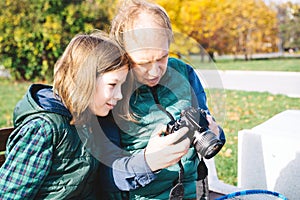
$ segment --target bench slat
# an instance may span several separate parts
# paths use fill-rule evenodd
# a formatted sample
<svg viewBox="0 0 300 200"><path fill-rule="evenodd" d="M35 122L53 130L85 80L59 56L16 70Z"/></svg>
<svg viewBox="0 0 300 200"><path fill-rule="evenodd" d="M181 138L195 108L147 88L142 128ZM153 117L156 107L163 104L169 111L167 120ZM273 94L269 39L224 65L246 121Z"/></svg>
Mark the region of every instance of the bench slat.
<svg viewBox="0 0 300 200"><path fill-rule="evenodd" d="M6 144L9 136L14 129L13 127L9 127L5 128L0 128L0 167L1 167L5 160L5 154Z"/></svg>
<svg viewBox="0 0 300 200"><path fill-rule="evenodd" d="M5 151L6 145L7 140L10 134L13 130L13 128L11 127L7 128L0 128L0 151Z"/></svg>

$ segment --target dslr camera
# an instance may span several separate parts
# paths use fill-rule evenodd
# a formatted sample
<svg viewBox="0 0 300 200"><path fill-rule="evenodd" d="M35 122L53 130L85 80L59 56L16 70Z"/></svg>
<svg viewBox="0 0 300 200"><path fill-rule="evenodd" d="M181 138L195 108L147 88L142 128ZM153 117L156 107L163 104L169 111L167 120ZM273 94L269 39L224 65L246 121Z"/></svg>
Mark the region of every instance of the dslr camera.
<svg viewBox="0 0 300 200"><path fill-rule="evenodd" d="M167 127L166 134L170 134L179 129L183 127L189 127L189 131L186 136L189 137L194 147L199 154L204 158L209 159L216 155L219 152L223 145L222 141L208 128L209 124L206 118L206 112L202 109L196 109L191 107L182 111L179 120L168 122Z"/></svg>

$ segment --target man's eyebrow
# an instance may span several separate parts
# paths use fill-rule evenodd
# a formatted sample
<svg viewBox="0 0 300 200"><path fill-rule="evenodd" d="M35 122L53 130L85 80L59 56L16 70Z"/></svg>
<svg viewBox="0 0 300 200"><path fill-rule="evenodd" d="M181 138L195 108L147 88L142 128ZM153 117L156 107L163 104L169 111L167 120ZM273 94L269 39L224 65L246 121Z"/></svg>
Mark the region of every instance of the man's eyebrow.
<svg viewBox="0 0 300 200"><path fill-rule="evenodd" d="M144 60L140 61L137 62L133 61L135 64L140 64L138 65L143 64L147 64L153 62L151 61L145 61L147 60L143 61Z"/></svg>
<svg viewBox="0 0 300 200"><path fill-rule="evenodd" d="M136 62L132 60L135 64L147 64L153 62L153 61L142 61ZM160 60L168 56L169 52L167 52L167 53L160 57L161 58L154 59L154 61L159 61Z"/></svg>
<svg viewBox="0 0 300 200"><path fill-rule="evenodd" d="M168 56L169 54L169 52L166 53L166 54L161 57L155 60L159 60Z"/></svg>

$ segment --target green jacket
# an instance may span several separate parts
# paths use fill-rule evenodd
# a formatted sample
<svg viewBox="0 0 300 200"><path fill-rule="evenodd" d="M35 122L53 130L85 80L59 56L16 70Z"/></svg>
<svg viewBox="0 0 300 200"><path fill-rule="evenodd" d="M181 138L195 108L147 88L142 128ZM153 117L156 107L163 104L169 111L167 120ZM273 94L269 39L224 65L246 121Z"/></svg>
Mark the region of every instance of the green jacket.
<svg viewBox="0 0 300 200"><path fill-rule="evenodd" d="M138 114L138 123L125 123L121 125L122 132L121 139L124 149L134 154L145 148L151 135L154 131L158 124L166 124L171 121L170 117L157 106L151 90L148 86L143 85L137 87L131 98L130 104L133 111ZM168 67L166 73L161 80L158 86L155 86L159 103L176 119L178 119L182 110L190 106L192 101L192 92L188 77L188 72L185 64L177 59L169 58ZM156 179L149 184L129 192L129 199L168 199L170 191L178 179L179 169L179 164L174 165L162 170L156 174ZM183 182L185 190L184 198L196 198L196 188L197 168L199 160L193 147L189 151L182 159L182 163L184 168L184 177Z"/></svg>
<svg viewBox="0 0 300 200"><path fill-rule="evenodd" d="M70 125L71 114L57 98L53 96L52 90L50 86L40 85L32 85L27 93L21 101L17 104L14 114L14 122L15 130L10 137L7 144L6 161L0 171L0 175L2 179L0 182L0 190L4 193L0 193L0 198L23 199L96 199L95 189L93 188L97 174L99 163L87 150L80 139L75 126ZM10 179L6 177L14 177Z"/></svg>

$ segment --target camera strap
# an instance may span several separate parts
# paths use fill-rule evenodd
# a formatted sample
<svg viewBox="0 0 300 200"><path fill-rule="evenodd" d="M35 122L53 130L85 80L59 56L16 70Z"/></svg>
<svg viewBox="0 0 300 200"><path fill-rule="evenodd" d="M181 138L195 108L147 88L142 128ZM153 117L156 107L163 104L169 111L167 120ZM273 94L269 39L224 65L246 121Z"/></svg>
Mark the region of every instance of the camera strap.
<svg viewBox="0 0 300 200"><path fill-rule="evenodd" d="M175 121L174 117L160 104L157 94L157 86L153 86L155 87L151 87L150 89L155 102L158 108L166 114L167 114L168 117L173 121Z"/></svg>
<svg viewBox="0 0 300 200"><path fill-rule="evenodd" d="M197 195L197 199L204 200L208 200L209 198L208 179L207 181L208 169L204 161L204 158L199 156L200 162L198 165L197 170L197 175L198 173L196 188Z"/></svg>
<svg viewBox="0 0 300 200"><path fill-rule="evenodd" d="M200 155L198 155L200 162L198 165L197 170L198 178L197 176L196 191L197 199L202 200L208 200L209 198L208 179L207 181L208 170L203 157L200 157ZM180 168L178 181L177 182L170 192L169 197L170 200L179 200L183 199L184 193L184 187L182 183L183 178L184 174L184 169L180 159L178 163ZM174 117L160 104L157 94L157 86L155 86L150 88L152 94L155 102L159 109L165 113L166 113L169 118L173 121L175 121Z"/></svg>
<svg viewBox="0 0 300 200"><path fill-rule="evenodd" d="M182 200L184 196L184 187L182 182L184 173L184 169L180 159L180 161L178 163L180 167L180 170L177 184L172 188L169 195L169 199L172 200Z"/></svg>
<svg viewBox="0 0 300 200"><path fill-rule="evenodd" d="M180 168L178 180L174 187L171 190L169 195L169 199L172 200L182 200L184 196L184 187L182 182L184 174L184 169L181 160L178 163ZM173 121L175 121L174 117L160 104L157 94L157 86L155 86L150 88L152 94L155 102L158 108L165 113L166 113L169 118Z"/></svg>

